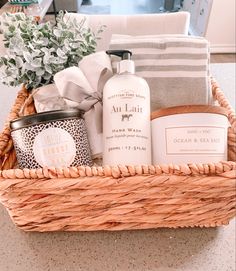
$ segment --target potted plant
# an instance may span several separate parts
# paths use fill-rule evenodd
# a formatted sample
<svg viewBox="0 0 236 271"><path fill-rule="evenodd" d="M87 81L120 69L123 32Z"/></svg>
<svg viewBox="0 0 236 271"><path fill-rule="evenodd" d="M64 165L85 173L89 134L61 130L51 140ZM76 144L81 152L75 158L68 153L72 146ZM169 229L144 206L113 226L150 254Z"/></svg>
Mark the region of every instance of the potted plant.
<svg viewBox="0 0 236 271"><path fill-rule="evenodd" d="M4 36L4 44L7 49L7 55L0 57L1 75L2 82L13 87L24 83L26 89L31 90L53 83L53 76L58 72L66 68L73 66L77 66L80 60L85 56L95 52L98 36L102 29L95 34L88 28L84 28L84 20L79 23L75 20L69 20L65 21L63 12L59 12L56 25L50 22L39 24L36 23L33 17L27 16L23 13L9 14L2 14L0 26Z"/></svg>

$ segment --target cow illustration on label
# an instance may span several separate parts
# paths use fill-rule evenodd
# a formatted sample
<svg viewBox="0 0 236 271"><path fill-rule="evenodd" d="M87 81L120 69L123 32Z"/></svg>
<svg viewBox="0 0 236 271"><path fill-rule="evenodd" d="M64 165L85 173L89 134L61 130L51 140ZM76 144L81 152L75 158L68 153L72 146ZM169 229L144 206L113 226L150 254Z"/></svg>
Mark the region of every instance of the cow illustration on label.
<svg viewBox="0 0 236 271"><path fill-rule="evenodd" d="M129 121L130 119L130 117L134 116L131 114L122 114L122 121L126 120Z"/></svg>

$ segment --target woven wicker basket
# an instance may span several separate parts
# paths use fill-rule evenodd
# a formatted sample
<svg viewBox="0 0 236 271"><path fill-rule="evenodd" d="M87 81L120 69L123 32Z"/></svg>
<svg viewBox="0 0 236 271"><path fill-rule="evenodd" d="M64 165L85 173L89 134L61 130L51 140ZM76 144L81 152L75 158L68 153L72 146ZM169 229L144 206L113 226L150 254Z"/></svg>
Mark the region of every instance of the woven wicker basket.
<svg viewBox="0 0 236 271"><path fill-rule="evenodd" d="M229 220L236 215L236 179L235 174L236 140L235 136L236 126L235 114L216 82L212 80L212 88L214 97L218 100L220 106L227 108L230 124L228 142L228 161L205 164L196 164L143 166L91 167L84 167L29 169L16 169L16 159L9 128L9 121L18 117L24 103L24 115L34 113L34 105L26 90L22 89L19 93L3 132L0 136L0 200L7 209L15 224L25 231L78 231L111 230L144 229L162 227L213 227L228 224Z"/></svg>

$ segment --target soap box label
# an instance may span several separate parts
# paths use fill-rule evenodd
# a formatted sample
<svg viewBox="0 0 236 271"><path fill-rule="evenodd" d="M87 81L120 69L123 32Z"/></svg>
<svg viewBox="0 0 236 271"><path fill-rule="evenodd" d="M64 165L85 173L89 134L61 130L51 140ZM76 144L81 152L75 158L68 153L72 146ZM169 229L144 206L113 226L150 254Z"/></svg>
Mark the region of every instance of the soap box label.
<svg viewBox="0 0 236 271"><path fill-rule="evenodd" d="M225 144L226 140L225 128L221 127L203 126L189 126L187 127L170 127L165 129L166 145L166 154L172 155L185 154L206 154L217 155L225 153Z"/></svg>

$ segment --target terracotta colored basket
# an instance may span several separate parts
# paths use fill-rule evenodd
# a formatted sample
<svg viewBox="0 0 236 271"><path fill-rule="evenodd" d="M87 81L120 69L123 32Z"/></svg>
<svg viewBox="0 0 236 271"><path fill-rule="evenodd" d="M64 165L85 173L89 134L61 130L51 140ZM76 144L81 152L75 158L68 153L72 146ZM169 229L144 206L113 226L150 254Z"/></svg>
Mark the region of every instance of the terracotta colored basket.
<svg viewBox="0 0 236 271"><path fill-rule="evenodd" d="M236 178L235 174L236 166L235 160L236 154L236 119L234 111L213 79L212 88L214 97L218 100L220 106L227 108L231 125L229 129L228 144L229 150L228 155L229 161L206 164L197 164L142 166L93 167L47 168L33 170L27 169L20 170L16 168L16 156L10 135L9 122L6 122L4 130L0 137L0 200L7 209L15 224L22 229L28 231L78 231L142 229L162 227L213 227L228 224L229 220L236 215ZM8 121L18 117L24 103L24 114L30 114L34 112L34 108L32 100L24 88L19 93L9 117Z"/></svg>

